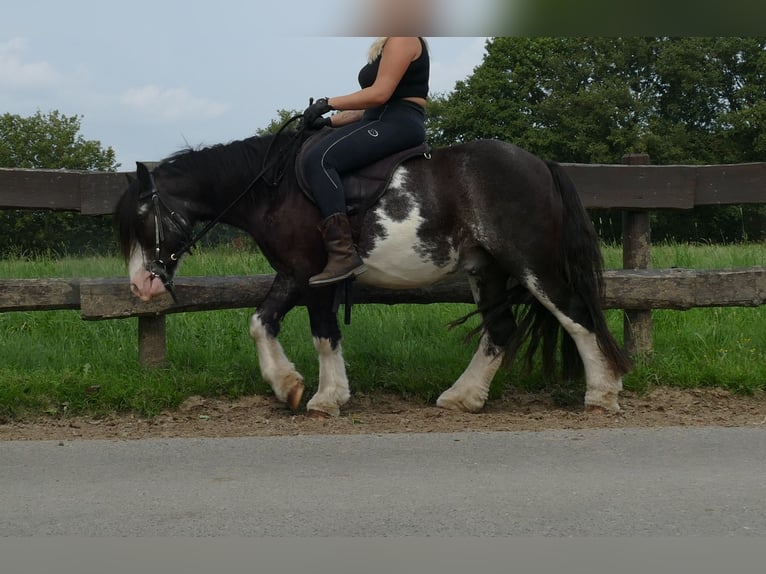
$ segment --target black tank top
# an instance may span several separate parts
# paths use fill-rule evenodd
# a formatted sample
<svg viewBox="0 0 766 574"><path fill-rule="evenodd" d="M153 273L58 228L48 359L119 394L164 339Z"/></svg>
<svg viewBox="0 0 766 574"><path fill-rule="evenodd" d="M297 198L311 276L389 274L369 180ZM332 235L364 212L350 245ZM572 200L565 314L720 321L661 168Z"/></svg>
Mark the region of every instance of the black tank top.
<svg viewBox="0 0 766 574"><path fill-rule="evenodd" d="M429 89L430 59L425 41L419 37L422 48L421 55L415 60L411 62L390 99L413 97L427 98ZM358 80L361 87L366 88L373 85L378 74L382 53L373 62L366 65L359 72Z"/></svg>

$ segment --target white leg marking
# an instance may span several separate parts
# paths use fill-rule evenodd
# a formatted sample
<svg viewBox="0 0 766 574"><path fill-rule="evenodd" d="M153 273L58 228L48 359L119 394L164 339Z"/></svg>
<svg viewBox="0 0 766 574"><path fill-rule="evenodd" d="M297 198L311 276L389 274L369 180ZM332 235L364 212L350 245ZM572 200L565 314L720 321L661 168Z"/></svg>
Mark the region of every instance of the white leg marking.
<svg viewBox="0 0 766 574"><path fill-rule="evenodd" d="M574 340L583 362L586 380L585 406L597 406L615 412L619 411L618 396L622 388L622 380L621 376L616 375L599 347L595 334L560 311L540 288L538 280L531 272L527 271L523 277L524 284L541 303L557 318L563 327Z"/></svg>
<svg viewBox="0 0 766 574"><path fill-rule="evenodd" d="M297 371L294 365L286 356L281 345L277 339L269 334L258 316L254 314L251 318L250 325L250 334L255 342L258 354L260 368L263 379L270 384L278 400L287 402L291 391L298 385L303 385L303 378Z"/></svg>
<svg viewBox="0 0 766 574"><path fill-rule="evenodd" d="M503 353L501 349L490 342L488 334L485 333L482 337L478 348L467 368L452 386L441 394L437 401L437 406L448 409L472 412L477 412L482 409L487 399L491 382L498 369L502 363Z"/></svg>
<svg viewBox="0 0 766 574"><path fill-rule="evenodd" d="M317 411L334 416L340 415L340 406L344 405L350 398L350 391L340 342L334 350L329 339L314 337L314 346L318 353L319 365L319 379L318 390L306 406L309 411Z"/></svg>

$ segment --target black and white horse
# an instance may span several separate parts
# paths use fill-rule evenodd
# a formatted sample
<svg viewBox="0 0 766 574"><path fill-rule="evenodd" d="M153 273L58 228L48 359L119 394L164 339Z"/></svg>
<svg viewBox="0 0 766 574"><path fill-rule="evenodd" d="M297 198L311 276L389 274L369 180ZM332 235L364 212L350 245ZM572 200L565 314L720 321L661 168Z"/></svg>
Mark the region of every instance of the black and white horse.
<svg viewBox="0 0 766 574"><path fill-rule="evenodd" d="M540 347L546 367L553 368L559 337L564 377L570 378L585 369L585 409L619 411L618 395L630 363L608 329L600 306L602 259L597 238L572 182L559 165L543 160L511 144L491 139L434 150L430 156L411 159L397 167L381 200L358 218L358 247L368 270L357 279L361 283L392 289L430 285L454 273L467 273L483 323L478 349L466 369L436 401L441 408L477 412L485 405L491 381L501 363L523 349L528 357ZM115 215L122 251L129 264L132 292L143 300L164 294L190 241L195 222L220 220L248 232L278 274L269 295L251 319L250 332L258 350L261 373L279 399L297 410L303 394L303 378L285 354L277 338L284 315L299 302L306 304L319 364L318 390L306 405L311 414L336 415L350 396L336 312L335 287L309 288L308 278L322 270L326 257L317 227L321 214L300 190L293 170L295 133L255 137L233 143L177 153L150 170L138 163L136 176L118 203ZM281 178L261 169L273 148L281 158Z"/></svg>

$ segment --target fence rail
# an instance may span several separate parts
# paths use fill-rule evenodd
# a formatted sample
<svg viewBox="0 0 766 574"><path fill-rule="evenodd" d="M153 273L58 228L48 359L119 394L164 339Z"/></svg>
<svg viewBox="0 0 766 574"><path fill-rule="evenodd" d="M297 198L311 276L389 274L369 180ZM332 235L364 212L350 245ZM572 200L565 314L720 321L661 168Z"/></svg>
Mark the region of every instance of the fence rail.
<svg viewBox="0 0 766 574"><path fill-rule="evenodd" d="M641 210L672 209L688 210L697 206L766 203L766 163L695 166L653 166L641 162L644 154L625 156L626 165L561 164L573 180L586 208ZM111 214L120 195L126 187L126 173L86 172L80 171L5 169L0 168L0 208L41 209L76 211L86 215L102 215Z"/></svg>
<svg viewBox="0 0 766 574"><path fill-rule="evenodd" d="M628 351L637 355L651 352L651 310L719 306L758 306L766 303L766 267L727 270L649 269L650 245L649 211L660 209L689 210L696 206L766 203L766 163L699 166L651 166L647 155L625 155L622 165L561 164L573 180L586 208L623 210L623 269L606 271L604 307L625 309L625 341ZM151 366L165 360L165 315L171 313L259 306L274 281L271 275L224 277L179 277L175 280L180 303L174 305L168 296L145 304L130 295L127 278L75 279L0 279L0 311L79 309L83 320L97 320L139 316L139 360ZM66 210L88 215L110 214L126 185L125 174L43 170L0 169L0 208ZM427 288L392 291L356 285L354 302L392 304L473 302L466 279L455 277Z"/></svg>
<svg viewBox="0 0 766 574"><path fill-rule="evenodd" d="M128 278L0 279L0 312L69 309L80 310L83 320L103 320L142 316L156 316L176 313L254 307L261 304L272 286L274 275L253 275L249 276L180 276L175 281L178 303L174 303L167 293L145 304L130 294ZM605 294L601 302L604 309L640 310L649 307L656 309L685 310L700 307L755 307L766 303L766 267L720 270L669 269L653 270L605 270ZM456 275L429 287L397 290L389 290L358 284L354 286L354 303L395 305L400 304L473 303L470 287L464 276Z"/></svg>

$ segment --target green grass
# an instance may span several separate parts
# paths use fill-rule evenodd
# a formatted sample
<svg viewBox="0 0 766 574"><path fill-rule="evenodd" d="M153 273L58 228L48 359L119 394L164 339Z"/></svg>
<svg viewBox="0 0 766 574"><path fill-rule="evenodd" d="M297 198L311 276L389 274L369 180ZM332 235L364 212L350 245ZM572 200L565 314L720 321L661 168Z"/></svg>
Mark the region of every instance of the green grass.
<svg viewBox="0 0 766 574"><path fill-rule="evenodd" d="M190 395L233 397L271 392L260 376L255 351L247 329L251 309L168 315L168 369L144 370L137 362L137 319L83 322L76 311L22 312L0 314L0 416L15 417L44 412L98 414L116 410L151 415L177 405ZM393 306L356 305L352 325L344 327L344 350L353 391L385 390L430 402L452 383L469 362L475 346L461 343L472 323L449 332L444 325L471 309L468 305ZM626 389L644 390L656 384L686 387L717 386L743 393L766 389L766 307L654 312L655 348L652 362L638 366L625 380ZM724 246L669 245L653 248L653 267L717 268L764 265L764 245ZM39 258L27 260L0 260L0 277L94 277L124 274L123 262L112 258L61 259ZM220 249L190 256L180 272L184 275L251 274L271 271L261 258L252 252ZM317 366L305 309L297 308L287 316L280 338L288 355L304 375L310 392L316 386ZM496 397L511 384L533 391L547 387L537 369L527 376L515 368L498 374L490 396ZM606 267L621 267L621 249L608 246L605 250ZM607 313L611 329L621 339L622 323L620 311Z"/></svg>

